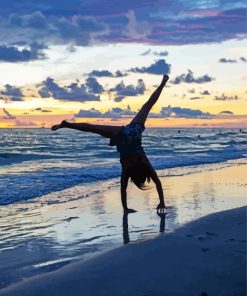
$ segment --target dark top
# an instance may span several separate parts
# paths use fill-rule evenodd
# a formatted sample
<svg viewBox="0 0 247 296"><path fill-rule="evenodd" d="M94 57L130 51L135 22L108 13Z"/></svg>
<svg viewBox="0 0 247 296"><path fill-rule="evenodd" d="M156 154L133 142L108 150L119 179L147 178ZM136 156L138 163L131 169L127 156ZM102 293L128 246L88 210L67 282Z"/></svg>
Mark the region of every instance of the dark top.
<svg viewBox="0 0 247 296"><path fill-rule="evenodd" d="M135 122L122 127L118 134L110 139L110 141L109 145L111 146L115 146L117 147L117 151L120 152L120 160L121 160L130 156L137 155L145 153L144 152L142 145L142 133L145 129L144 125L140 123L136 122Z"/></svg>

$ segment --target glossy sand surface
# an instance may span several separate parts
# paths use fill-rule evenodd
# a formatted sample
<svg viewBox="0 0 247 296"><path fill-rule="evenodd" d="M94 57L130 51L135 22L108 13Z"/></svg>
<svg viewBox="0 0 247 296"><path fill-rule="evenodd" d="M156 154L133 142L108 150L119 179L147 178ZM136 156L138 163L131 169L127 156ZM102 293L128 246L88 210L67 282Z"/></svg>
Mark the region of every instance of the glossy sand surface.
<svg viewBox="0 0 247 296"><path fill-rule="evenodd" d="M124 244L131 244L166 234L187 223L209 214L246 205L247 186L245 178L246 174L246 166L243 161L220 169L217 165L203 167L195 172L187 175L164 177L162 182L168 207L168 213L160 217L156 213L155 209L158 202L158 198L154 188L143 192L130 185L128 189L128 197L129 207L136 209L137 213L124 216L121 209L119 189L117 180L109 181L102 186L100 182L95 184L95 188L89 188L97 191L108 186L108 190L93 194L85 198L80 198L81 194L88 189L84 186L78 186L62 191L53 193L28 203L14 204L0 208L1 213L0 276L1 289L24 278L42 274L59 269L68 264L93 257L100 253L120 246Z"/></svg>

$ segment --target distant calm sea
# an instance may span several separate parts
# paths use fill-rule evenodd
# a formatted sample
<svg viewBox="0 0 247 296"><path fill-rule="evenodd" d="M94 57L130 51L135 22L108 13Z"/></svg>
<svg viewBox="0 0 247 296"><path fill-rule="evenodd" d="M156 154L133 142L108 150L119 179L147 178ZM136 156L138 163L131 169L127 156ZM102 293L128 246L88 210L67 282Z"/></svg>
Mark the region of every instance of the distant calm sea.
<svg viewBox="0 0 247 296"><path fill-rule="evenodd" d="M92 134L63 129L53 133L47 129L0 129L0 205L36 198L45 194L71 187L75 185L110 179L119 176L120 172L119 158L115 148L108 146L108 140ZM228 160L246 157L247 139L247 130L229 129L146 129L143 136L143 146L155 169L162 169L221 162Z"/></svg>

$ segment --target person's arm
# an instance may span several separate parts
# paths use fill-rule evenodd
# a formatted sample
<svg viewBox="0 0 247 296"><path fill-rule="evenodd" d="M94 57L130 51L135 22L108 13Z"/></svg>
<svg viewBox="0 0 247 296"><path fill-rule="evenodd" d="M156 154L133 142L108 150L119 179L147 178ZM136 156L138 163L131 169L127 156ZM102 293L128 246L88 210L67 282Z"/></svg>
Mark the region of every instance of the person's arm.
<svg viewBox="0 0 247 296"><path fill-rule="evenodd" d="M151 169L151 178L153 181L155 183L159 198L160 203L158 204L157 209L157 210L162 209L160 210L166 209L165 203L164 200L164 195L161 182L157 175L157 174L151 165L150 163Z"/></svg>
<svg viewBox="0 0 247 296"><path fill-rule="evenodd" d="M124 212L132 213L136 212L135 210L131 209L128 208L127 203L127 189L128 181L129 177L125 171L122 171L121 178L121 199L122 205Z"/></svg>
<svg viewBox="0 0 247 296"><path fill-rule="evenodd" d="M121 198L122 206L125 212L128 209L127 204L127 192L128 178L126 173L124 172L122 172L121 177Z"/></svg>
<svg viewBox="0 0 247 296"><path fill-rule="evenodd" d="M159 209L166 209L165 203L164 200L164 196L161 182L157 176L157 179L154 181L156 185L156 187L158 194L160 202L157 207L157 211Z"/></svg>
<svg viewBox="0 0 247 296"><path fill-rule="evenodd" d="M137 114L135 116L131 122L131 123L135 123L136 122L141 123L144 125L150 111L159 98L161 93L167 82L169 78L169 76L168 75L164 75L161 83L157 88L152 94L148 100L141 108Z"/></svg>

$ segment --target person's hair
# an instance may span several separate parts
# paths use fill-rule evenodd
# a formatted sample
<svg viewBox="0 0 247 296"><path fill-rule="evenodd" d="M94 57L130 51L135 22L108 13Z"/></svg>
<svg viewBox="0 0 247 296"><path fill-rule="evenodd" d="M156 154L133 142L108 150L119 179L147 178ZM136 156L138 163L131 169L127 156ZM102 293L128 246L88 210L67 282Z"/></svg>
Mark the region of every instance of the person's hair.
<svg viewBox="0 0 247 296"><path fill-rule="evenodd" d="M128 173L132 182L140 189L142 190L146 190L149 189L149 186L146 186L146 182L150 183L150 170L149 166L145 163L141 162L139 162L135 164L128 169Z"/></svg>

